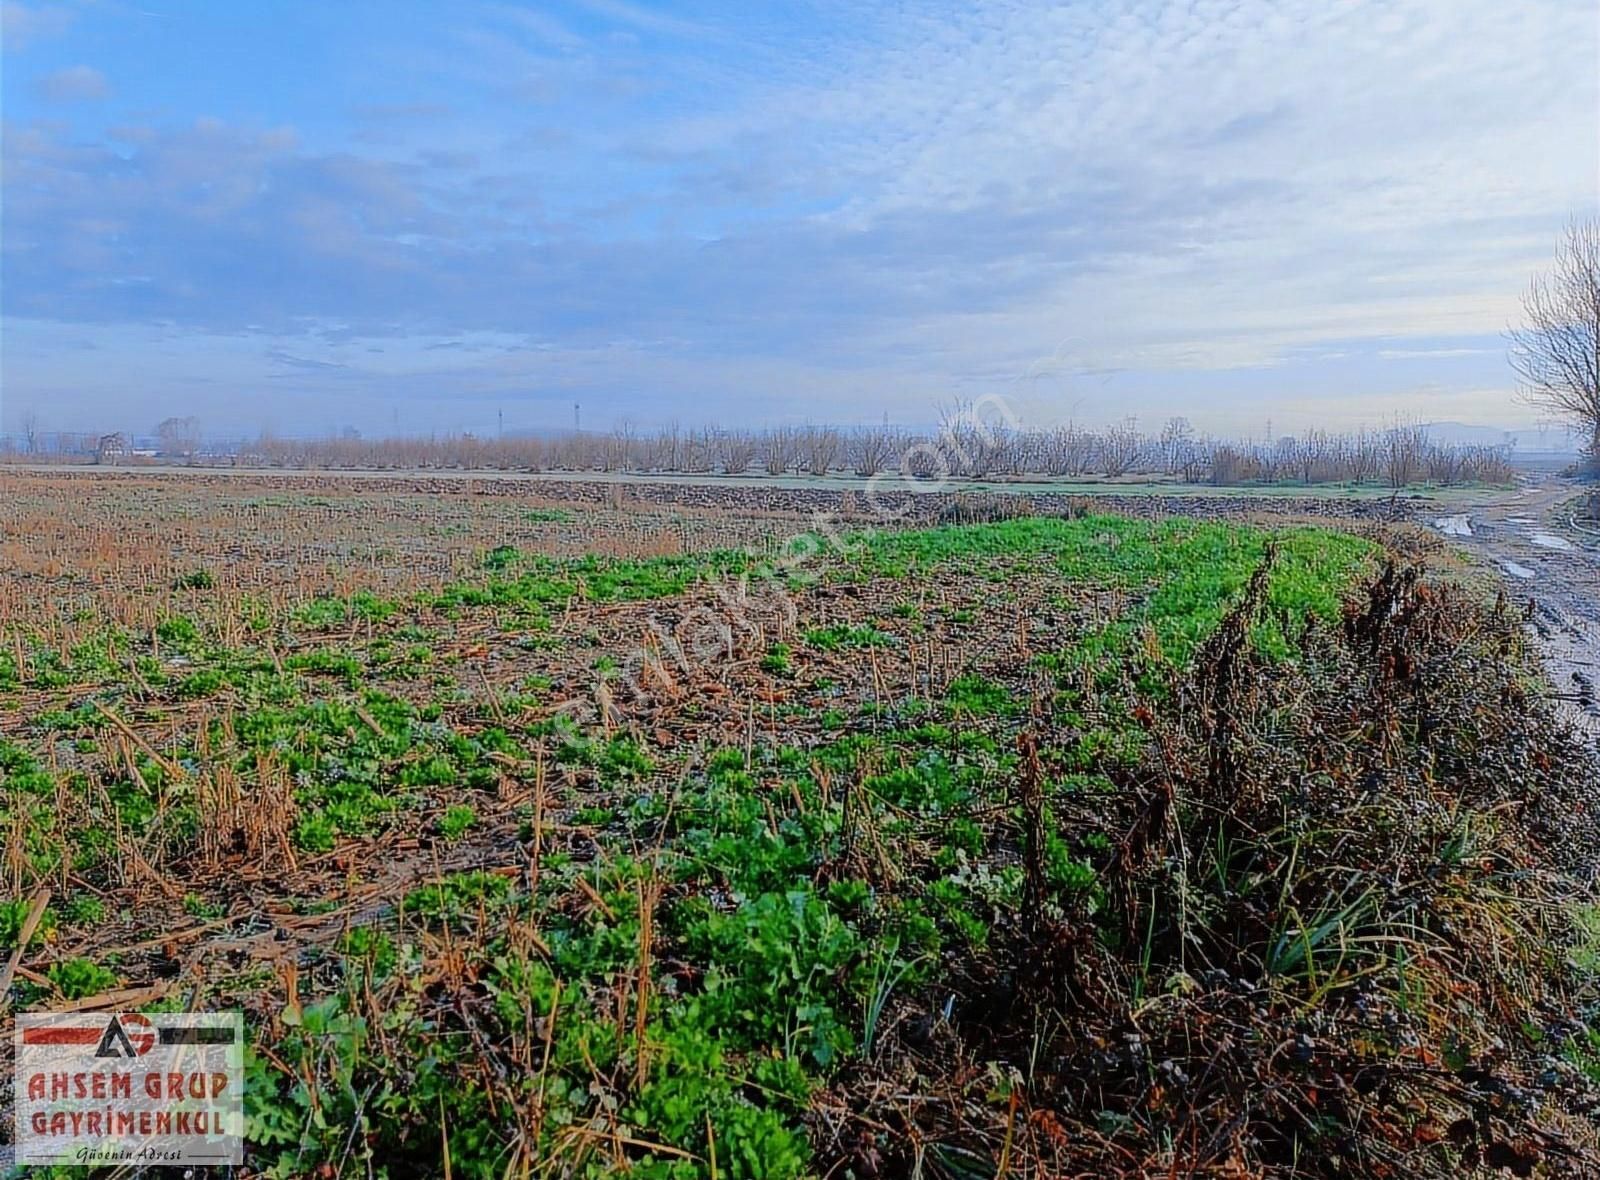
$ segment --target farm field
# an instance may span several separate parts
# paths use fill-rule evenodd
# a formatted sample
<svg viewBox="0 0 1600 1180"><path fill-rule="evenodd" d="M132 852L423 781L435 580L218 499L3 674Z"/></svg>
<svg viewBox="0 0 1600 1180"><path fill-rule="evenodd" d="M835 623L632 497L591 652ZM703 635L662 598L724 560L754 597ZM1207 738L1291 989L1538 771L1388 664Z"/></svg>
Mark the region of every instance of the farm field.
<svg viewBox="0 0 1600 1180"><path fill-rule="evenodd" d="M1593 761L1556 718L1515 609L1451 577L1437 538L1372 521L1137 519L1094 510L870 531L787 513L429 494L0 473L0 965L15 958L6 1008L244 1009L250 1036L247 1176L1015 1177L1587 1175L1600 1168L1600 916L1590 884L1600 844Z"/></svg>

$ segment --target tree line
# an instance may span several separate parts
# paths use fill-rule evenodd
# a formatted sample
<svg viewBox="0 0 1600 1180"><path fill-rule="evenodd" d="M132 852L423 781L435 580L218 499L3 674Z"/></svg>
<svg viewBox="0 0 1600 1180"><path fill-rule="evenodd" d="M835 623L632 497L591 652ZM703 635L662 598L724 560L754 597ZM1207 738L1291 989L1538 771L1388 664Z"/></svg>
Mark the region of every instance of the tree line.
<svg viewBox="0 0 1600 1180"><path fill-rule="evenodd" d="M1423 483L1446 485L1509 483L1513 477L1508 447L1438 444L1421 425L1345 432L1314 430L1269 441L1226 440L1196 433L1185 419L1173 418L1158 433L1145 432L1132 420L1099 429L1070 425L1028 430L973 422L926 432L893 427L783 426L759 430L665 427L647 431L624 427L605 433L576 432L552 437L480 437L469 434L370 440L352 436L317 439L260 438L238 448L234 460L242 465L306 469L445 469L583 473L811 477L899 475L917 480L1154 479L1221 486L1358 484L1402 487Z"/></svg>
<svg viewBox="0 0 1600 1180"><path fill-rule="evenodd" d="M267 435L231 446L201 445L195 432L186 432L181 449L163 446L155 455L134 453L120 435L42 434L8 441L0 451L35 459L122 465L171 462L314 470L442 470L794 477L893 476L924 480L1130 479L1224 486L1349 484L1383 486L1497 484L1513 480L1509 447L1438 444L1421 425L1341 432L1312 430L1267 441L1227 440L1197 433L1184 418L1171 418L1159 432L1145 432L1132 420L1097 429L1070 424L1043 429L1020 429L949 414L937 431L882 427L782 426L763 429L684 428L673 424L646 431L626 425L606 433L576 432L551 436L483 437L471 433L367 439L349 431L331 438L286 438Z"/></svg>

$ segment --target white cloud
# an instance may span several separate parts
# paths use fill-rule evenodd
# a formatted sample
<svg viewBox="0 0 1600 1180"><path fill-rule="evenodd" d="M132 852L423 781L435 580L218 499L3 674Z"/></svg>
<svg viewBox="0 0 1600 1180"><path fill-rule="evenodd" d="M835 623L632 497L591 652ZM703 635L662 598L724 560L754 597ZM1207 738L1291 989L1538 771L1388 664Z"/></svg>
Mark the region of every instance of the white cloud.
<svg viewBox="0 0 1600 1180"><path fill-rule="evenodd" d="M1494 355L1499 350L1480 348L1436 348L1432 349L1380 349L1377 354L1383 360L1427 360L1439 358L1454 358L1485 355Z"/></svg>
<svg viewBox="0 0 1600 1180"><path fill-rule="evenodd" d="M1075 197L1109 188L1127 203L1084 234L1122 233L1142 220L1159 225L1162 237L1104 259L1090 274L1062 273L1052 298L1015 308L1015 326L1093 311L1125 345L1126 363L1154 350L1181 364L1255 363L1306 337L1494 332L1502 328L1529 269L1543 262L1561 219L1595 207L1597 164L1596 18L1589 3L1554 0L1511 6L1492 0L1406 0L1386 6L1313 0L1205 0L1184 4L1129 2L1098 6L987 5L954 22L928 16L898 25L855 53L846 75L784 95L779 110L830 130L817 150L835 160L853 197L842 216L865 226L886 210L995 207L1001 216L1057 208L1070 218ZM1221 185L1246 195L1210 205L1200 197ZM1177 328L1182 356L1159 338ZM1247 336L1240 356L1227 337Z"/></svg>
<svg viewBox="0 0 1600 1180"><path fill-rule="evenodd" d="M54 72L41 79L38 85L41 95L50 101L59 102L90 101L103 99L109 96L110 90L106 77L98 70L86 65L77 65Z"/></svg>
<svg viewBox="0 0 1600 1180"><path fill-rule="evenodd" d="M626 0L579 0L581 6L609 20L649 33L682 38L704 38L715 34L711 26L662 14L645 5L631 3Z"/></svg>
<svg viewBox="0 0 1600 1180"><path fill-rule="evenodd" d="M0 7L0 38L7 52L20 52L36 41L59 35L72 23L73 13L62 5L28 5L15 0L6 0Z"/></svg>

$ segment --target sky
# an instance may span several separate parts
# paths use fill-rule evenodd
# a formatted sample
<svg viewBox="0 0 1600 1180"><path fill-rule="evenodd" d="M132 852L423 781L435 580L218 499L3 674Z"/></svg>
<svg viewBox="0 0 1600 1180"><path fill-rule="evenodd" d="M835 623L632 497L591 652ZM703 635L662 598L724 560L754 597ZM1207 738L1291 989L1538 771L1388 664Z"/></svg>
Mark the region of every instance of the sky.
<svg viewBox="0 0 1600 1180"><path fill-rule="evenodd" d="M954 399L1004 395L1027 425L1187 417L1200 429L1243 435L1412 420L1522 425L1536 416L1516 402L1503 339L1530 273L1548 263L1565 222L1595 213L1600 175L1600 10L1592 0L1095 0L1066 3L701 3L139 0L49 4L4 0L0 261L0 427L149 431L167 415L196 415L210 436L360 430L369 434L552 428L633 424L926 423Z"/></svg>

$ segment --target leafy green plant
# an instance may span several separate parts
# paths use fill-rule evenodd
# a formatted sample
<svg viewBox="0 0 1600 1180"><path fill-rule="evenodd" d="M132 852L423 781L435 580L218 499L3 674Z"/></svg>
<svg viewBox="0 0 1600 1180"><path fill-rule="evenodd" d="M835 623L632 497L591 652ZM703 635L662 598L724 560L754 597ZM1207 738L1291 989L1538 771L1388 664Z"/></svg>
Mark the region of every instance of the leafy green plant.
<svg viewBox="0 0 1600 1180"><path fill-rule="evenodd" d="M199 626L187 616L177 615L166 618L157 624L155 634L162 642L182 648L189 648L199 644L202 638Z"/></svg>
<svg viewBox="0 0 1600 1180"><path fill-rule="evenodd" d="M462 804L449 806L439 820L440 835L446 840L452 842L460 840L477 822L476 812L471 806Z"/></svg>
<svg viewBox="0 0 1600 1180"><path fill-rule="evenodd" d="M67 922L79 926L96 926L104 920L106 913L106 905L100 898L90 893L81 892L73 895L63 906L63 916ZM3 930L4 919L0 917L0 945L6 941Z"/></svg>
<svg viewBox="0 0 1600 1180"><path fill-rule="evenodd" d="M30 899L25 898L0 900L0 947L7 948L15 947L19 939L31 905ZM43 912L29 941L29 946L36 946L46 941L54 934L57 924L56 913L48 905Z"/></svg>
<svg viewBox="0 0 1600 1180"><path fill-rule="evenodd" d="M221 918L226 911L220 904L206 899L192 892L185 895L182 902L185 912L196 918L209 921Z"/></svg>
<svg viewBox="0 0 1600 1180"><path fill-rule="evenodd" d="M521 556L519 552L513 545L501 545L492 550L485 555L482 562L484 568L498 572L506 570L519 561Z"/></svg>
<svg viewBox="0 0 1600 1180"><path fill-rule="evenodd" d="M823 651L832 651L846 648L890 646L896 642L895 637L871 626L863 624L834 624L828 626L812 628L803 632L802 637L809 645Z"/></svg>
<svg viewBox="0 0 1600 1180"><path fill-rule="evenodd" d="M325 814L304 815L297 823L294 833L295 844L307 852L318 853L330 851L334 846L338 832L337 826L331 817Z"/></svg>
<svg viewBox="0 0 1600 1180"><path fill-rule="evenodd" d="M436 882L420 887L407 895L404 902L405 911L424 920L447 922L475 914L480 906L491 907L505 899L511 891L511 880L505 876L477 870L448 875Z"/></svg>
<svg viewBox="0 0 1600 1180"><path fill-rule="evenodd" d="M55 963L48 968L45 974L67 999L74 1000L100 994L117 986L118 978L115 973L86 958L72 958Z"/></svg>
<svg viewBox="0 0 1600 1180"><path fill-rule="evenodd" d="M969 675L958 678L951 682L945 693L946 704L953 710L977 717L1014 713L1019 710L1019 704L1005 686L980 676Z"/></svg>
<svg viewBox="0 0 1600 1180"><path fill-rule="evenodd" d="M839 1010L853 993L849 977L861 954L861 939L825 902L807 890L797 889L784 893L766 893L745 903L732 915L709 915L687 933L689 944L717 966L707 981L707 1008L725 1028L742 1031L745 1037L783 1046L786 1055L800 1055L825 1068L850 1049L854 1038Z"/></svg>

